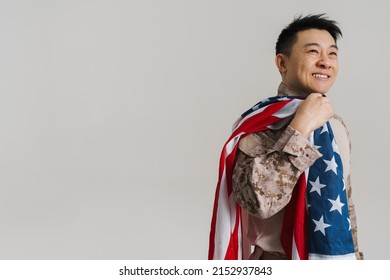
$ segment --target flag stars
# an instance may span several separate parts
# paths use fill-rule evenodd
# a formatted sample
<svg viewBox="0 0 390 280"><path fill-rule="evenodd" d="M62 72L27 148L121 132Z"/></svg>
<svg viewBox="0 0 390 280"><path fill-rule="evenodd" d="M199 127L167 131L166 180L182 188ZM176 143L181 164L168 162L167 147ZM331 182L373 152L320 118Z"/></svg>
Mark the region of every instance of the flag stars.
<svg viewBox="0 0 390 280"><path fill-rule="evenodd" d="M334 155L330 161L326 160L323 161L327 164L327 167L325 171L326 172L330 170L332 170L337 176L337 168L338 166L335 160L335 159Z"/></svg>
<svg viewBox="0 0 390 280"><path fill-rule="evenodd" d="M343 179L343 168L339 150L337 146L336 139L334 138L330 124L326 123L317 130L311 135L310 140L316 149L321 153L321 157L317 160L309 170L307 185L307 192L306 211L308 212L311 235L313 248L312 249L317 253L325 255L332 254L333 250L346 240L351 241L352 237L351 232L351 221L348 216L346 197L346 190L348 181ZM316 242L323 242L323 240L327 240L329 246L314 249Z"/></svg>
<svg viewBox="0 0 390 280"><path fill-rule="evenodd" d="M331 212L337 210L341 215L342 213L342 208L345 204L340 201L340 195L337 195L339 196L335 199L337 200L327 199L331 202L332 206L330 210L328 211Z"/></svg>
<svg viewBox="0 0 390 280"><path fill-rule="evenodd" d="M321 148L322 148L322 146L316 145L313 146L318 150Z"/></svg>
<svg viewBox="0 0 390 280"><path fill-rule="evenodd" d="M326 122L323 126L321 131L320 134L328 132L328 128Z"/></svg>
<svg viewBox="0 0 390 280"><path fill-rule="evenodd" d="M311 188L310 193L316 191L321 197L321 189L324 187L326 187L326 185L320 183L319 179L319 175L316 180L316 181L312 182L314 181L309 181L312 186L312 190Z"/></svg>
<svg viewBox="0 0 390 280"><path fill-rule="evenodd" d="M322 231L320 232L325 236L326 236L325 231L326 228L331 226L330 224L326 224L324 221L324 220L322 215L321 217L317 222L314 218L313 221L314 222L316 226L314 230L314 232L318 231Z"/></svg>

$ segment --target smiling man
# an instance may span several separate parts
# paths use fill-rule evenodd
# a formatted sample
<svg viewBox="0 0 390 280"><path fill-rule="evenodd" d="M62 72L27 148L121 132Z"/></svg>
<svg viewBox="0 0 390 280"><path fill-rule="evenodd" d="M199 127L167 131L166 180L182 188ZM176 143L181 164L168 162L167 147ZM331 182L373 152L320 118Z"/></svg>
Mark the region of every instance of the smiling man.
<svg viewBox="0 0 390 280"><path fill-rule="evenodd" d="M275 62L282 79L277 96L271 97L258 103L242 115L236 123L232 134L226 143L221 156L220 171L213 213L210 236L209 259L363 259L358 247L355 209L351 197L350 162L350 143L348 131L340 117L334 114L330 100L326 95L334 83L338 73L338 53L337 40L342 34L335 21L330 20L322 14L296 18L280 33L276 46Z"/></svg>

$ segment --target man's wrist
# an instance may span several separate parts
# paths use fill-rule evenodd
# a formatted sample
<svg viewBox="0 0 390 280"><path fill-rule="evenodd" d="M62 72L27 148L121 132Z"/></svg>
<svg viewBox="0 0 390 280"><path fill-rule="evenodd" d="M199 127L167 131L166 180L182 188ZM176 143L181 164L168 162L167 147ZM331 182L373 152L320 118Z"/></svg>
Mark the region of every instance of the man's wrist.
<svg viewBox="0 0 390 280"><path fill-rule="evenodd" d="M289 126L298 132L303 136L307 138L310 136L311 131L306 128L306 126L303 126L298 123L299 122L294 122L294 119L290 124Z"/></svg>

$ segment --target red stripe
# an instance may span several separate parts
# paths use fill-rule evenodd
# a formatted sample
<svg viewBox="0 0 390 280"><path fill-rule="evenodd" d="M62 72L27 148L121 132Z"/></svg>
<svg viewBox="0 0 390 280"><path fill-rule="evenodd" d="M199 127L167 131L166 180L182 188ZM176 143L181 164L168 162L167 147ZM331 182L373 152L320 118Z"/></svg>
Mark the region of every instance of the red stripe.
<svg viewBox="0 0 390 280"><path fill-rule="evenodd" d="M279 120L279 118L272 116L275 113L285 106L288 103L292 100L288 100L286 101L280 102L272 104L266 107L264 111L252 116L244 121L239 128L235 130L227 142L228 142L237 135L242 132L245 132L245 135L267 129L267 126Z"/></svg>
<svg viewBox="0 0 390 280"><path fill-rule="evenodd" d="M292 246L293 236L299 257L302 260L308 259L307 229L307 216L305 199L306 191L306 184L305 172L299 178L297 183L293 191L292 196L290 201L285 208L284 219L282 227L281 242L286 255L288 259L292 259L292 253L293 249Z"/></svg>

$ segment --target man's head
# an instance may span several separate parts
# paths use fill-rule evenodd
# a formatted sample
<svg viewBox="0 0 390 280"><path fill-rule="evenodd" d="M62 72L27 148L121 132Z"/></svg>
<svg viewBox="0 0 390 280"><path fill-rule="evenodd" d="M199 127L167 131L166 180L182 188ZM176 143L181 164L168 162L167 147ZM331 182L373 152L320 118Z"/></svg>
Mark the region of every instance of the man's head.
<svg viewBox="0 0 390 280"><path fill-rule="evenodd" d="M321 14L319 15L311 15L294 19L280 34L276 46L276 55L275 62L282 76L282 81L291 89L304 96L314 92L325 93L331 88L336 78L338 70L338 56L337 40L342 34L335 21L329 20Z"/></svg>

